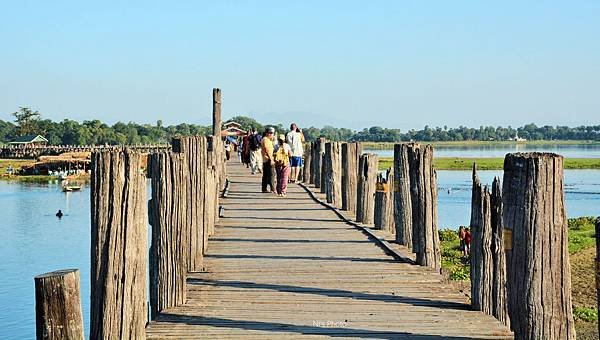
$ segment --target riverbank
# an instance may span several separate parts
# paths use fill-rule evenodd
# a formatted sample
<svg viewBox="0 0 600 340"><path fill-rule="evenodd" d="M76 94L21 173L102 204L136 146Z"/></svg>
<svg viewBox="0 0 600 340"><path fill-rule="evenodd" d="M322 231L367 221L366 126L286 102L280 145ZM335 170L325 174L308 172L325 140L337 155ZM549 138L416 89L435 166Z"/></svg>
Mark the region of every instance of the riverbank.
<svg viewBox="0 0 600 340"><path fill-rule="evenodd" d="M573 311L576 322L578 339L596 339L598 316L594 275L595 241L595 229L593 216L568 219L569 233L569 248L571 268ZM456 231L447 229L440 231L442 263L442 269L447 272L450 279L461 282L468 290L470 286L470 267L468 261L463 261L459 246L460 242Z"/></svg>
<svg viewBox="0 0 600 340"><path fill-rule="evenodd" d="M8 175L6 171L10 165L12 167L14 172L16 172L24 166L31 165L37 161L33 159L0 159L0 180L12 181L16 181L26 183L49 183L54 182L59 180L56 176L42 175ZM82 175L79 177L72 180L77 181L81 181L85 182L90 176Z"/></svg>
<svg viewBox="0 0 600 340"><path fill-rule="evenodd" d="M473 158L451 157L439 157L434 159L434 167L438 170L471 170L474 162L479 170L502 170L503 168L504 158ZM565 158L564 163L564 169L600 169L600 159L596 158ZM389 157L381 157L379 160L379 169L384 170L393 166L393 158Z"/></svg>
<svg viewBox="0 0 600 340"><path fill-rule="evenodd" d="M536 146L545 145L600 145L600 141L586 140L537 140L521 142L511 141L477 141L472 140L468 141L450 141L418 142L422 144L431 144L435 146L452 147L466 147L489 146L501 146L524 145ZM371 150L393 150L394 146L397 142L362 142L364 151Z"/></svg>

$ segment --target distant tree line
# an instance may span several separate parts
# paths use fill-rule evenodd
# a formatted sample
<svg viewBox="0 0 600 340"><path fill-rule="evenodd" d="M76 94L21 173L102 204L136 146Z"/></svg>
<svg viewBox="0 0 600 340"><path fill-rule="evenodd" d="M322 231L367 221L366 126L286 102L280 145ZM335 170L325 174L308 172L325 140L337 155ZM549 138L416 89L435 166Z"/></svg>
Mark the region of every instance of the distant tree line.
<svg viewBox="0 0 600 340"><path fill-rule="evenodd" d="M114 144L144 144L169 143L172 137L210 133L211 127L186 123L164 126L160 120L153 124L124 123L120 122L110 125L97 120L86 120L82 122L67 119L57 122L47 119L41 119L40 113L27 108L21 108L12 115L16 118L13 122L0 120L0 143L7 143L22 135L41 134L53 145L68 144L89 145ZM483 126L476 128L460 126L456 128L441 127L431 128L427 126L420 130L410 130L405 132L395 129L376 126L357 131L351 129L328 126L321 128L310 127L302 129L306 139L311 140L321 137L336 141L361 141L380 142L421 141L470 141L509 140L517 136L530 140L600 140L600 125L572 127L562 126L543 126L539 127L534 124L528 124L519 128ZM263 124L245 116L237 116L230 119L241 124L244 130L255 128L260 132L267 126L274 126L278 132L287 131L288 127L278 123Z"/></svg>

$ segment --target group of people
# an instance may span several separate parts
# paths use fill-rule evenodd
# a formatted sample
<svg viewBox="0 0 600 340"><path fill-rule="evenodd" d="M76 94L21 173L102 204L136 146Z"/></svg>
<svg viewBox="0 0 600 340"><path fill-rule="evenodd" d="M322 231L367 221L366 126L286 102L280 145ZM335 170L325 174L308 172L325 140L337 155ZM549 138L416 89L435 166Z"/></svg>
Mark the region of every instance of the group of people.
<svg viewBox="0 0 600 340"><path fill-rule="evenodd" d="M289 131L285 134L280 134L276 137L276 130L272 127L267 127L261 135L253 128L242 138L241 147L241 161L251 169L252 174L262 173L262 192L267 193L272 192L282 197L286 196L287 184L297 182L302 163L304 136L296 124L292 123Z"/></svg>
<svg viewBox="0 0 600 340"><path fill-rule="evenodd" d="M459 234L461 253L462 251L463 258L467 259L470 255L470 251L471 239L472 238L470 230L468 227L460 226L458 234Z"/></svg>

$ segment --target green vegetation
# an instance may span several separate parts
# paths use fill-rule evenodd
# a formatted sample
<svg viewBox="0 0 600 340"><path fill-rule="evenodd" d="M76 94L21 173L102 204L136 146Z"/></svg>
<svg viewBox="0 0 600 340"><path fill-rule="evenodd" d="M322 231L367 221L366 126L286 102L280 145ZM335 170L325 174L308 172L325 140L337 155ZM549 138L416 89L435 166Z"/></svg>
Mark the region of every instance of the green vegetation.
<svg viewBox="0 0 600 340"><path fill-rule="evenodd" d="M591 217L582 217L578 218L568 219L569 233L569 241L568 245L570 254L573 254L581 251L595 246L595 218Z"/></svg>
<svg viewBox="0 0 600 340"><path fill-rule="evenodd" d="M598 313L597 309L593 308L585 307L574 307L573 309L573 313L574 319L577 321L592 322L597 322L598 318Z"/></svg>
<svg viewBox="0 0 600 340"><path fill-rule="evenodd" d="M468 262L465 263L462 259L462 255L460 249L460 241L458 237L457 231L449 229L441 229L439 233L441 245L442 264L442 268L448 271L451 279L456 280L468 280L470 271ZM568 245L570 254L572 254L591 248L595 246L595 217L581 217L568 219L569 235L569 241Z"/></svg>
<svg viewBox="0 0 600 340"><path fill-rule="evenodd" d="M593 141L600 142L600 125L572 127L560 126L545 126L539 127L534 124L529 124L519 128L483 126L476 128L460 126L456 128L440 127L433 128L426 126L420 130L411 130L403 132L399 129L379 127L375 126L358 131L346 128L327 126L321 128L301 126L307 140L312 140L321 136L334 141L357 141L368 142L366 149L391 149L394 142L415 140L416 141L431 142L437 145L471 145L471 143L490 144L501 142L514 143L508 141L517 135L530 141L548 143L547 141ZM0 143L6 143L24 134L43 134L53 144L138 144L168 143L173 136L182 135L205 134L210 131L209 127L184 123L165 127L160 119L155 125L119 122L111 126L98 120L88 120L80 122L67 119L57 122L42 118L39 112L24 106L12 114L15 118L14 122L0 121ZM279 131L287 131L288 123L258 122L250 117L238 115L231 119L241 124L244 129L255 127L261 131L265 125L273 126Z"/></svg>
<svg viewBox="0 0 600 340"><path fill-rule="evenodd" d="M468 261L462 258L462 254L460 248L460 242L457 231L449 229L443 229L439 231L441 244L442 268L447 271L451 280L462 281L468 281L470 278L470 266Z"/></svg>
<svg viewBox="0 0 600 340"><path fill-rule="evenodd" d="M576 323L576 329L578 333L578 337L585 334L591 335L590 339L596 337L598 317L598 311L595 307L596 301L594 278L595 237L594 216L568 219L569 235L568 247L571 257L571 277L573 293L573 313ZM448 273L450 280L465 281L469 285L470 275L470 265L468 261L463 261L460 249L460 244L457 231L448 229L439 230L441 245L442 269Z"/></svg>
<svg viewBox="0 0 600 340"><path fill-rule="evenodd" d="M6 173L6 169L10 166L12 166L15 171L23 166L33 163L36 160L26 159L0 159L0 175L4 175Z"/></svg>
<svg viewBox="0 0 600 340"><path fill-rule="evenodd" d="M473 163L477 163L477 168L480 170L502 170L504 159L502 158L471 158L449 157L439 157L434 159L434 167L438 170L472 170ZM566 158L564 164L565 169L600 169L600 159L588 158ZM382 157L379 161L379 170L387 169L393 166L393 158L387 157Z"/></svg>

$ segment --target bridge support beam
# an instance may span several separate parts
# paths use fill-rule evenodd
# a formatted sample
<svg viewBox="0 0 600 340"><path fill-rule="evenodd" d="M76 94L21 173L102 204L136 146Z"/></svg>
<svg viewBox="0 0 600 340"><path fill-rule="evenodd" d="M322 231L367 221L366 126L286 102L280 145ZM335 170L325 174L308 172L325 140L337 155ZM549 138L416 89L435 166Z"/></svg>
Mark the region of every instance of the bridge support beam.
<svg viewBox="0 0 600 340"><path fill-rule="evenodd" d="M569 260L567 219L564 203L563 158L559 155L547 153L514 153L505 156L502 197L503 203L503 220L506 233L505 237L507 269L507 292L508 310L513 331L517 339L575 339L575 334L572 310L570 266Z"/></svg>
<svg viewBox="0 0 600 340"><path fill-rule="evenodd" d="M473 170L473 182L471 206L471 219L470 226L472 237L470 261L471 269L471 302L472 308L493 316L505 324L509 325L506 296L506 271L502 224L502 200L499 177L494 179L491 194L488 186L482 186L477 175L475 164Z"/></svg>
<svg viewBox="0 0 600 340"><path fill-rule="evenodd" d="M378 156L374 154L364 154L360 156L358 171L357 200L356 221L365 224L374 224L374 205L375 196L378 167Z"/></svg>
<svg viewBox="0 0 600 340"><path fill-rule="evenodd" d="M147 246L148 224L146 182L146 177L142 172L142 154L126 149L116 149L109 151L99 151L91 154L91 276L90 339L139 339L145 337L145 326L147 322L147 265L148 257Z"/></svg>
<svg viewBox="0 0 600 340"><path fill-rule="evenodd" d="M374 222L375 229L383 230L395 233L395 229L393 211L393 195L392 191L393 185L393 168L387 170L386 177L384 180L382 176L378 176L375 195Z"/></svg>
<svg viewBox="0 0 600 340"><path fill-rule="evenodd" d="M68 270L60 270L36 276L34 279L35 283L36 309L36 339L41 340L84 339L84 331L80 292L79 270L75 269Z"/></svg>
<svg viewBox="0 0 600 340"><path fill-rule="evenodd" d="M342 175L342 205L341 210L356 212L356 204L358 176L358 165L360 156L362 153L362 144L354 142L355 143L343 143L341 149Z"/></svg>
<svg viewBox="0 0 600 340"><path fill-rule="evenodd" d="M326 199L328 203L330 203L337 208L341 208L342 202L342 187L341 152L339 142L329 142L325 144L325 156L324 156L326 167L325 165L326 173Z"/></svg>

